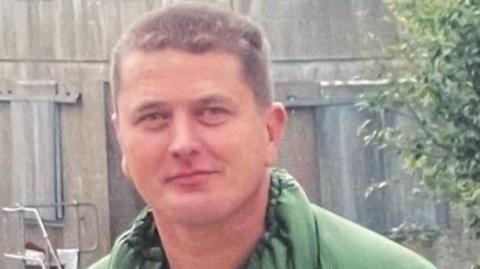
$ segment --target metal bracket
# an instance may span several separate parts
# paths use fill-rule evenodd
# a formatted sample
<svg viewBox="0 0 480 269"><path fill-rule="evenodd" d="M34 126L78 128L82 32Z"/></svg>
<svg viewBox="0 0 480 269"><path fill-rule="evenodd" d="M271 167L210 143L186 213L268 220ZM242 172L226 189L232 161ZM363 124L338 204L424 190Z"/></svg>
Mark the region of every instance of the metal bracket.
<svg viewBox="0 0 480 269"><path fill-rule="evenodd" d="M57 103L61 103L70 104L76 103L80 96L80 94L76 92L66 91L68 92L60 92L58 89L58 84L56 81L48 80L31 80L25 81L17 81L17 87L13 90L4 90L0 89L0 101L49 101Z"/></svg>

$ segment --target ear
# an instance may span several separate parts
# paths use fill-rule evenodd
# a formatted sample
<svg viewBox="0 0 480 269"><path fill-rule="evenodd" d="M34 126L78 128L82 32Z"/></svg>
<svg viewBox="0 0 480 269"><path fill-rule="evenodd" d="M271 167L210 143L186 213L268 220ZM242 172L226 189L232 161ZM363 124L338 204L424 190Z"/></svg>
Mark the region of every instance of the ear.
<svg viewBox="0 0 480 269"><path fill-rule="evenodd" d="M286 111L284 107L281 103L275 102L268 109L266 116L266 124L268 135L266 162L266 166L273 166L278 158L278 153L280 144L286 125L287 119L287 115Z"/></svg>
<svg viewBox="0 0 480 269"><path fill-rule="evenodd" d="M117 113L113 113L111 117L112 122L115 129L116 137L119 144L122 156L121 165L122 172L123 172L126 177L130 178L130 175L128 167L128 163L125 155L124 152L123 142L121 132L119 126L119 121Z"/></svg>

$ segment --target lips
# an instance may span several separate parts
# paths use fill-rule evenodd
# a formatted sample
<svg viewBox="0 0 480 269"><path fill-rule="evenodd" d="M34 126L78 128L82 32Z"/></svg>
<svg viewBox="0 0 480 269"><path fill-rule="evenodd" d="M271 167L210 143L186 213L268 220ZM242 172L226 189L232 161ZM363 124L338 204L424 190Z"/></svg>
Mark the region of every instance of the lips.
<svg viewBox="0 0 480 269"><path fill-rule="evenodd" d="M179 172L167 177L166 180L167 183L174 183L182 185L191 185L198 184L206 180L206 178L219 172L212 170L194 170L192 171L185 171Z"/></svg>

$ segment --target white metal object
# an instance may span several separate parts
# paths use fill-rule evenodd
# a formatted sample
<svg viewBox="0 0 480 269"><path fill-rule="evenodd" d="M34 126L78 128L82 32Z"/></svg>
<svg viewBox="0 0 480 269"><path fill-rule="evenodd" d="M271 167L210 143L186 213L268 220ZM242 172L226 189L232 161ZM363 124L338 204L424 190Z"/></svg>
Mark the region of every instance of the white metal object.
<svg viewBox="0 0 480 269"><path fill-rule="evenodd" d="M45 263L44 262L41 258L37 257L29 257L25 255L22 255L5 253L4 256L7 258L19 260L26 261L31 261L36 263L36 265L39 265L43 268L41 269L46 269Z"/></svg>
<svg viewBox="0 0 480 269"><path fill-rule="evenodd" d="M35 208L20 206L14 207L3 207L3 211L8 212L28 212L33 213L35 220L40 228L42 233L42 237L43 237L47 244L48 250L54 259L55 265L58 269L62 269L60 262L56 253L53 247L49 238L42 220L39 213L37 209ZM34 257L29 257L26 255L22 255L5 253L4 256L8 258L12 258L14 259L27 261L28 260L40 261L42 268L45 268L45 264L40 258Z"/></svg>

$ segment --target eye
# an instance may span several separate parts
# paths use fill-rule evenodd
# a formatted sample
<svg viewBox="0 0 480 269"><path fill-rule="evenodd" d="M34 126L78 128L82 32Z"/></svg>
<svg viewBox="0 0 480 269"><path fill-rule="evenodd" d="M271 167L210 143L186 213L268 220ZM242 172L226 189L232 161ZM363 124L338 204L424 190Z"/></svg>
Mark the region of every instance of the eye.
<svg viewBox="0 0 480 269"><path fill-rule="evenodd" d="M218 125L224 123L228 118L231 113L230 112L227 108L216 106L210 106L212 107L207 107L199 112L199 117L201 121L205 124L210 125Z"/></svg>
<svg viewBox="0 0 480 269"><path fill-rule="evenodd" d="M167 125L171 117L171 113L167 112L155 111L154 112L150 112L143 115L139 117L138 122L141 125L149 129L159 128Z"/></svg>
<svg viewBox="0 0 480 269"><path fill-rule="evenodd" d="M223 114L228 112L227 110L221 107L210 107L205 110L205 114L210 115L216 115Z"/></svg>
<svg viewBox="0 0 480 269"><path fill-rule="evenodd" d="M142 120L151 121L163 120L168 118L168 115L165 113L153 112L155 113L150 113L143 116L142 119Z"/></svg>

